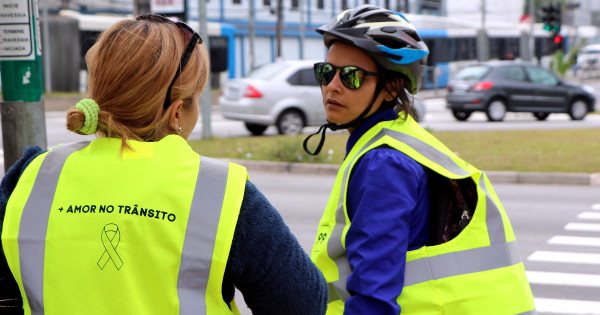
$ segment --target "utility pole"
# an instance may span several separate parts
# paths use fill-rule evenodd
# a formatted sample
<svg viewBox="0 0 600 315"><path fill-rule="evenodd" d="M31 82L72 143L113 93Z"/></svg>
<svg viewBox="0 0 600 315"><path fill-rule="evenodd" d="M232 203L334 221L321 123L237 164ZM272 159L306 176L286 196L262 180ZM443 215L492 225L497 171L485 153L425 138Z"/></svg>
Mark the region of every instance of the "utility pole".
<svg viewBox="0 0 600 315"><path fill-rule="evenodd" d="M249 44L250 64L250 71L254 70L255 66L255 0L248 0L250 1L249 6Z"/></svg>
<svg viewBox="0 0 600 315"><path fill-rule="evenodd" d="M209 76L207 79L206 85L201 97L202 131L202 138L207 139L212 137L211 122L211 117L212 97L211 99L212 91L211 80L210 76L212 75L209 71ZM203 40L203 44L208 52L210 52L210 40L207 29L208 25L207 20L206 0L198 0L199 13L198 11L199 34Z"/></svg>
<svg viewBox="0 0 600 315"><path fill-rule="evenodd" d="M41 45L39 30L39 13L36 0L4 0L2 4L3 13L8 13L0 16L0 25L3 31L0 47L0 66L3 100L0 104L4 158L4 167L6 171L16 162L21 155L25 147L36 145L46 150L47 145L44 104L42 100L43 90L43 71Z"/></svg>
<svg viewBox="0 0 600 315"><path fill-rule="evenodd" d="M535 41L534 30L534 26L536 22L536 18L535 1L533 0L528 0L529 4L530 26L529 47L529 54L528 56L530 61L534 59L535 51Z"/></svg>
<svg viewBox="0 0 600 315"><path fill-rule="evenodd" d="M150 0L134 0L134 13L135 11L136 15L140 15L148 13L151 13L151 9Z"/></svg>
<svg viewBox="0 0 600 315"><path fill-rule="evenodd" d="M479 61L485 61L489 60L489 40L486 28L486 0L481 0L481 27L478 31L477 38L477 53Z"/></svg>
<svg viewBox="0 0 600 315"><path fill-rule="evenodd" d="M299 32L300 34L300 59L304 59L304 45L305 41L304 34L304 26L305 20L304 22L305 6L305 1L303 0L299 0L300 20Z"/></svg>
<svg viewBox="0 0 600 315"><path fill-rule="evenodd" d="M277 53L277 57L278 59L282 57L282 40L283 18L283 0L277 0Z"/></svg>

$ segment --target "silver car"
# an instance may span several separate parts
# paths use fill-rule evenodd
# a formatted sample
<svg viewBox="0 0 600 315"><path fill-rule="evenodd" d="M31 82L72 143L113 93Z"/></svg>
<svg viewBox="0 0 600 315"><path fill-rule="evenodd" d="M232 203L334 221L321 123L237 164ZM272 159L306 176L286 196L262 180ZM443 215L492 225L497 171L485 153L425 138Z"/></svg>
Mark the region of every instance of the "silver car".
<svg viewBox="0 0 600 315"><path fill-rule="evenodd" d="M225 118L243 121L248 131L254 135L262 135L269 126L276 125L279 134L299 134L305 126L320 126L326 122L321 90L314 76L313 66L318 60L285 60L267 64L252 71L244 78L231 80L225 83L222 89L223 93L219 98L220 111ZM425 108L423 102L420 98L414 97L414 106L420 121L425 117Z"/></svg>
<svg viewBox="0 0 600 315"><path fill-rule="evenodd" d="M299 134L304 126L316 126L326 123L320 87L313 74L313 64L318 61L302 60L287 60L267 64L249 73L247 77L226 82L219 100L220 111L225 118L244 121L247 129L254 135L261 135L271 125L276 125L279 134Z"/></svg>

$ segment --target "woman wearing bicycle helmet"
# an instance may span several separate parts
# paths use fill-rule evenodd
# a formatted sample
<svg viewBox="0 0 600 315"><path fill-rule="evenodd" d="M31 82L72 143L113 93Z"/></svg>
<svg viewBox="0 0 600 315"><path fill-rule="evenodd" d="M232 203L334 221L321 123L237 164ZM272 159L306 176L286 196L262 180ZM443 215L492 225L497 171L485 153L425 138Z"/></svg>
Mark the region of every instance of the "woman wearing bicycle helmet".
<svg viewBox="0 0 600 315"><path fill-rule="evenodd" d="M462 160L416 123L411 116L410 94L418 93L428 49L414 28L402 14L371 5L364 5L343 12L316 31L322 34L328 51L325 62L314 64L315 77L321 86L328 124L322 126L323 135L315 152L308 151L308 138L304 145L309 154L319 154L326 129L348 129L347 155L341 166L318 230L311 257L324 274L329 286L328 314L398 314L402 312L422 314L511 314L533 312L533 300L523 265L515 250L515 238L505 212L485 174Z"/></svg>

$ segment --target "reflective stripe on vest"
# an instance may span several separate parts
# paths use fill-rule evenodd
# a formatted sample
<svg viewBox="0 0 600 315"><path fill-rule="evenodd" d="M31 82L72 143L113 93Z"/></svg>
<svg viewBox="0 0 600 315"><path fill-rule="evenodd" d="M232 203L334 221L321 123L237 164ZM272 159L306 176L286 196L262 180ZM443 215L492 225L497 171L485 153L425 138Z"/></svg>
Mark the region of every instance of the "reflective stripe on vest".
<svg viewBox="0 0 600 315"><path fill-rule="evenodd" d="M228 163L211 158L200 157L200 166L188 220L178 277L177 286L181 314L192 314L205 313L206 308L205 301L206 290L218 226L228 178ZM32 314L44 314L43 295L44 255L45 248L43 240L45 239L50 211L60 174L67 159L71 154L86 147L90 142L79 142L52 149L47 155L41 165L30 194L22 213L18 240L21 274L30 308Z"/></svg>
<svg viewBox="0 0 600 315"><path fill-rule="evenodd" d="M18 239L21 273L23 282L30 285L24 286L32 314L43 314L44 310L43 299L44 243L39 241L45 239L51 207L58 180L64 164L69 155L87 146L90 142L78 142L59 147L49 152L41 166L30 194L33 198L28 198L22 213Z"/></svg>
<svg viewBox="0 0 600 315"><path fill-rule="evenodd" d="M483 175L478 184L486 195L486 222L490 246L471 249L412 260L406 263L405 280L405 287L427 281L510 266L521 262L515 242L507 243L501 213L487 190ZM361 156L370 146L385 136L391 137L408 145L432 161L439 164L458 177L465 177L471 174L458 165L449 157L434 147L414 137L398 131L383 128L379 133L366 143L347 165L342 178L341 188L346 189L350 169L356 159ZM336 223L327 246L331 259L335 261L338 268L339 277L337 281L329 283L329 302L340 300L345 301L351 296L346 289L346 281L352 271L342 244L342 235L345 228L344 193L341 193L337 208L335 212Z"/></svg>

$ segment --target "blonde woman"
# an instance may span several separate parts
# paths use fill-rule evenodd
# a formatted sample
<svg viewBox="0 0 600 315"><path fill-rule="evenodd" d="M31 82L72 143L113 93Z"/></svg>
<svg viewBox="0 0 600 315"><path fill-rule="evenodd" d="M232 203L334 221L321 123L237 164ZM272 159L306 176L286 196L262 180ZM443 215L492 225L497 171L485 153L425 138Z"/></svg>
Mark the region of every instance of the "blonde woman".
<svg viewBox="0 0 600 315"><path fill-rule="evenodd" d="M4 222L2 228L2 248L5 258L0 256L1 287L16 294L5 293L4 303L34 314L235 314L234 287L241 291L248 306L256 314L322 314L325 307L326 287L322 276L304 252L277 212L262 194L247 178L247 172L242 166L201 156L192 150L186 141L198 119L198 99L206 83L209 70L208 54L199 35L184 23L172 21L160 15L150 14L119 22L104 32L85 57L89 71L89 99L83 100L67 113L67 129L77 133L98 135L97 140L61 145L45 153L39 148L28 148L22 157L7 173L0 188L0 216Z"/></svg>

